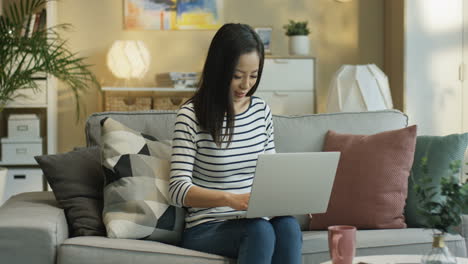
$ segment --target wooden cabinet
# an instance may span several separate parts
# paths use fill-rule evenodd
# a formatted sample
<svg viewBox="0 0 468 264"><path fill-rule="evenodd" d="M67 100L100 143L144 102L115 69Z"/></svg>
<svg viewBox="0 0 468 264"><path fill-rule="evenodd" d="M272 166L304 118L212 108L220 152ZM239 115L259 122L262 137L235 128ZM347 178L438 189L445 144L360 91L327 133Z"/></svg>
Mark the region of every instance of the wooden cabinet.
<svg viewBox="0 0 468 264"><path fill-rule="evenodd" d="M268 103L274 114L287 115L311 114L315 112L314 86L315 82L315 59L310 57L267 57L265 60L262 78L259 86L255 95L263 99Z"/></svg>

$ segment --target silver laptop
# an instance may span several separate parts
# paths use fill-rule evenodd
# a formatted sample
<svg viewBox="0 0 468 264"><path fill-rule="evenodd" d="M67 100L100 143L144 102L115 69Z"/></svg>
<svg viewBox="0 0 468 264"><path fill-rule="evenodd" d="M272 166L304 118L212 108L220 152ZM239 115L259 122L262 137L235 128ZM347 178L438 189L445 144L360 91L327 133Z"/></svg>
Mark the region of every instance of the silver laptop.
<svg viewBox="0 0 468 264"><path fill-rule="evenodd" d="M308 152L306 153L290 153L260 154L258 158L255 175L252 187L248 208L244 216L238 218L251 218L277 216L305 214L310 213L324 213L327 209L336 172L340 156L340 152Z"/></svg>

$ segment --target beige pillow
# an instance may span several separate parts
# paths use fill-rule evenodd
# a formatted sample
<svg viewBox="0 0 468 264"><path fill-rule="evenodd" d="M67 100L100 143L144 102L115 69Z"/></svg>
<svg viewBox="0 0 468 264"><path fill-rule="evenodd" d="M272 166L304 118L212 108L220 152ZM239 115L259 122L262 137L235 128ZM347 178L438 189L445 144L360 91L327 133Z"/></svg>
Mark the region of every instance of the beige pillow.
<svg viewBox="0 0 468 264"><path fill-rule="evenodd" d="M403 215L407 193L408 179L413 162L416 139L416 125L406 128L369 135L361 135L339 134L333 131L327 133L323 149L325 151L341 151L341 156L327 212L323 214L315 214L311 216L310 230L325 229L331 225L353 225L360 229L377 229L406 228L405 220Z"/></svg>

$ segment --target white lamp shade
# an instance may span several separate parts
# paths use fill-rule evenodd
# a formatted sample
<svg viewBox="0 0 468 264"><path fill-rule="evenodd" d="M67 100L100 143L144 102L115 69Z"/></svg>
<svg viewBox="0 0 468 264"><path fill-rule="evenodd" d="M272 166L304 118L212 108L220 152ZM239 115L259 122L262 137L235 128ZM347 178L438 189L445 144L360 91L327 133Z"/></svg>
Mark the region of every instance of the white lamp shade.
<svg viewBox="0 0 468 264"><path fill-rule="evenodd" d="M348 112L371 111L387 109L393 108L393 105L387 76L374 64L366 65L343 65L337 72L332 80L328 96L327 112Z"/></svg>
<svg viewBox="0 0 468 264"><path fill-rule="evenodd" d="M151 57L149 52L146 46L143 41L131 40L118 40L114 42L107 55L107 64L109 68L116 78L121 78L125 79L136 78L143 78L149 69Z"/></svg>

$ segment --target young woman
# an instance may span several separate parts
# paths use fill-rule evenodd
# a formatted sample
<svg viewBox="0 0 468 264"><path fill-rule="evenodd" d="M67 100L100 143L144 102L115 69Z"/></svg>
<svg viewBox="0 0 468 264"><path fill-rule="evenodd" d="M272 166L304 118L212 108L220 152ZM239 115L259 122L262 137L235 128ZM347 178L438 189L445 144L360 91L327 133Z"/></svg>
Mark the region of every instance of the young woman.
<svg viewBox="0 0 468 264"><path fill-rule="evenodd" d="M177 205L187 207L186 228L183 235L182 247L239 259L237 263L280 263L297 264L301 263L302 236L298 222L293 216L251 219L236 219L238 214L247 209L258 153L275 153L273 123L270 109L263 99L253 96L258 86L262 73L264 58L264 50L262 42L252 28L243 24L226 24L221 27L212 40L204 67L199 88L191 100L179 110L175 126L169 192L172 202Z"/></svg>

